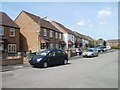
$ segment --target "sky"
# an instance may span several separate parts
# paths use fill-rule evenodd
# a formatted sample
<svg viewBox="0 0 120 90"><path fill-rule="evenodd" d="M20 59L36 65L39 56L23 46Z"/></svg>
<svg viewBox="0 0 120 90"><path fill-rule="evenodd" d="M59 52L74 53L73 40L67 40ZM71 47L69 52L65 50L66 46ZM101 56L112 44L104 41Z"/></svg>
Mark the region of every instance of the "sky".
<svg viewBox="0 0 120 90"><path fill-rule="evenodd" d="M95 39L103 38L104 40L113 39L117 39L118 37L118 3L116 2L2 2L2 11L4 12L14 20L20 13L23 10L33 14L42 17L40 18L44 18L46 15L48 20L53 21L53 20L58 22L62 24L66 27L74 31L76 31L82 34L88 35L94 38Z"/></svg>

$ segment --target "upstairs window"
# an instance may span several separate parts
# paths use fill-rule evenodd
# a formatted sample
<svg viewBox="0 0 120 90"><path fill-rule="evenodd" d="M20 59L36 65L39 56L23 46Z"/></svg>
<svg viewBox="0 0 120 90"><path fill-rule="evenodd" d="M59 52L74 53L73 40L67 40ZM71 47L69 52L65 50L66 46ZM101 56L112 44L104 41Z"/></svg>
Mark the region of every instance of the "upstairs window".
<svg viewBox="0 0 120 90"><path fill-rule="evenodd" d="M52 37L52 30L50 30L50 37Z"/></svg>
<svg viewBox="0 0 120 90"><path fill-rule="evenodd" d="M56 40L58 37L58 32L56 32L55 34Z"/></svg>
<svg viewBox="0 0 120 90"><path fill-rule="evenodd" d="M62 35L63 34L59 33L59 39L62 39Z"/></svg>
<svg viewBox="0 0 120 90"><path fill-rule="evenodd" d="M47 36L47 29L44 29L44 36Z"/></svg>
<svg viewBox="0 0 120 90"><path fill-rule="evenodd" d="M4 27L2 26L0 26L0 35L4 35Z"/></svg>
<svg viewBox="0 0 120 90"><path fill-rule="evenodd" d="M15 28L10 28L10 35L11 37L15 37Z"/></svg>

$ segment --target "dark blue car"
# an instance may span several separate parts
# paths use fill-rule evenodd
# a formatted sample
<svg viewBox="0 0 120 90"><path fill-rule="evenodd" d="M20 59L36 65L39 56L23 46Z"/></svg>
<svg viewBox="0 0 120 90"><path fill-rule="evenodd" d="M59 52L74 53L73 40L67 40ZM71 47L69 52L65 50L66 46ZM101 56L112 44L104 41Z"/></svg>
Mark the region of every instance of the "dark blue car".
<svg viewBox="0 0 120 90"><path fill-rule="evenodd" d="M55 49L53 50L46 50L39 53L33 57L31 59L29 62L31 65L35 66L44 67L45 68L51 65L63 64L67 64L68 62L68 55L62 50Z"/></svg>

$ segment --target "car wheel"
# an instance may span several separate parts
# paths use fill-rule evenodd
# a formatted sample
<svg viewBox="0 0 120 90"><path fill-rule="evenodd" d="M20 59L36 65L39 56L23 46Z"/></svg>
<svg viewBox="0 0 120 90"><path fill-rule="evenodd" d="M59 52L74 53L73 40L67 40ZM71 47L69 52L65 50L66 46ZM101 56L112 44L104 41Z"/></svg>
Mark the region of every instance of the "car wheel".
<svg viewBox="0 0 120 90"><path fill-rule="evenodd" d="M44 68L47 68L48 67L48 63L46 62L44 62L43 65Z"/></svg>
<svg viewBox="0 0 120 90"><path fill-rule="evenodd" d="M63 63L65 66L68 62L69 61L65 59L63 62Z"/></svg>

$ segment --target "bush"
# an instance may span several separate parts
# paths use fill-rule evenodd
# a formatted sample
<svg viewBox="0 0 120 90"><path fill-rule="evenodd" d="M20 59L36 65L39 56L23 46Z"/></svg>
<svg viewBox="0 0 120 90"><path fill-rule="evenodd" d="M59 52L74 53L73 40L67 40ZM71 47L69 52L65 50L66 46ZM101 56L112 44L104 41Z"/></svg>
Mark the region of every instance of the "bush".
<svg viewBox="0 0 120 90"><path fill-rule="evenodd" d="M120 46L112 46L111 49L120 49Z"/></svg>

